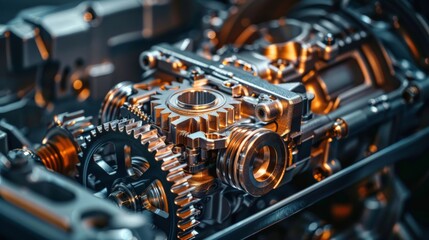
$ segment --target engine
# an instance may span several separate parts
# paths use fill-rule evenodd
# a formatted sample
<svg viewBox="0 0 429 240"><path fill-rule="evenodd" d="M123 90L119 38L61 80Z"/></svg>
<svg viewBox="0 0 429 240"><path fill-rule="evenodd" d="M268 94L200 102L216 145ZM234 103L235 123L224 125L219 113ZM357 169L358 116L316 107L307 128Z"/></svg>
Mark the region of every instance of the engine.
<svg viewBox="0 0 429 240"><path fill-rule="evenodd" d="M427 231L428 209L423 200L429 196L427 174L429 73L429 34L427 4L423 1L321 1L313 0L291 1L108 1L82 2L71 7L41 7L28 9L0 28L0 48L5 50L0 59L0 77L4 95L0 108L0 157L1 161L0 202L5 211L0 218L8 227L0 231L0 236L6 238L25 237L47 239L225 239L251 237L257 239L423 239Z"/></svg>

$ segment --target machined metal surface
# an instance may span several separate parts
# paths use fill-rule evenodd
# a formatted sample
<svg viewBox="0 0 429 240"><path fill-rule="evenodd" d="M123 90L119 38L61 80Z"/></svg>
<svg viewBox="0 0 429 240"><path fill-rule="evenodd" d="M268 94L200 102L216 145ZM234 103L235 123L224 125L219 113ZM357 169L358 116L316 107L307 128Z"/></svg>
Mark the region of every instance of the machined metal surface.
<svg viewBox="0 0 429 240"><path fill-rule="evenodd" d="M175 1L96 0L60 6L41 6L23 10L0 28L0 75L0 205L7 209L0 214L0 238L112 239L225 239L254 237L260 239L421 239L428 228L427 204L419 200L429 197L427 138L429 134L429 56L426 47L429 37L428 4L421 0L320 1L316 0L277 1L273 0L245 0L235 1L197 0Z"/></svg>

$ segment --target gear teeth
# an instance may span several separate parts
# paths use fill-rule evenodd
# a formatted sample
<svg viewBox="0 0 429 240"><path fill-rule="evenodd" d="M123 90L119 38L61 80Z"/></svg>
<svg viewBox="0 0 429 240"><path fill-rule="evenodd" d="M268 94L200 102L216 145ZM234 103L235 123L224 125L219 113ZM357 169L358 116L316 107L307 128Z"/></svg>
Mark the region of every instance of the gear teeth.
<svg viewBox="0 0 429 240"><path fill-rule="evenodd" d="M175 153L177 154L173 154L169 156L164 158L164 162L172 161L174 159L176 160L180 158L181 154L182 153ZM170 146L167 146L167 148L170 148Z"/></svg>
<svg viewBox="0 0 429 240"><path fill-rule="evenodd" d="M107 131L108 131L108 125L106 124L102 124L104 125L97 126L97 131L98 133L102 133L104 130Z"/></svg>
<svg viewBox="0 0 429 240"><path fill-rule="evenodd" d="M156 129L152 129L154 130L146 131L140 134L140 139L142 144L145 144L153 140L154 139L158 138L157 131Z"/></svg>
<svg viewBox="0 0 429 240"><path fill-rule="evenodd" d="M96 131L95 129L91 131L90 134L92 137L96 137L97 133L97 129Z"/></svg>
<svg viewBox="0 0 429 240"><path fill-rule="evenodd" d="M127 103L125 103L124 106L126 105L129 112L136 117L146 123L150 122L151 116L146 113L139 108L142 106L138 105L135 105Z"/></svg>
<svg viewBox="0 0 429 240"><path fill-rule="evenodd" d="M198 232L192 229L192 230L185 231L181 233L178 235L178 239L183 240L191 240L195 238L198 234Z"/></svg>
<svg viewBox="0 0 429 240"><path fill-rule="evenodd" d="M164 90L157 91L157 93L151 96L151 110L153 122L168 134L168 140L173 142L176 144L183 144L186 139L177 135L182 131L188 132L191 128L193 132L202 131L206 133L214 131L218 131L232 125L235 121L240 119L240 108L241 102L237 101L233 98L229 96L224 96L226 100L225 104L218 106L212 112L202 112L198 114L182 114L178 111L185 111L183 110L172 110L168 105L169 98L178 90L194 89L194 88L189 81L183 81L183 83L179 83L174 87L170 88L168 87Z"/></svg>
<svg viewBox="0 0 429 240"><path fill-rule="evenodd" d="M162 138L156 138L158 139L154 139L154 140L149 142L149 151L152 152L160 148L161 148L166 145L164 139Z"/></svg>
<svg viewBox="0 0 429 240"><path fill-rule="evenodd" d="M167 177L167 181L172 182L180 183L186 181L187 181L192 178L192 175L184 173L183 171L179 171L174 173L169 173Z"/></svg>
<svg viewBox="0 0 429 240"><path fill-rule="evenodd" d="M179 221L178 226L182 231L186 231L195 228L199 223L199 221L193 218L189 218L191 219L181 220Z"/></svg>
<svg viewBox="0 0 429 240"><path fill-rule="evenodd" d="M173 159L168 160L164 160L164 161L161 167L162 167L162 170L167 171L173 172L171 171L174 167L179 166L180 166L180 162L173 158Z"/></svg>
<svg viewBox="0 0 429 240"><path fill-rule="evenodd" d="M161 161L161 170L166 172L166 181L172 183L170 192L175 195L174 203L177 207L175 214L178 219L177 225L178 231L177 239L192 239L198 234L195 228L199 223L194 217L200 212L193 205L199 201L192 196L193 187L189 184L188 180L193 176L188 174L183 171L188 165L179 161L181 154L172 152L174 145L165 143L166 137L164 136L160 137L157 129L150 124L144 124L143 121L136 121L133 119L121 119L105 123L97 127L89 134L85 137L81 147L85 149L92 143L93 139L107 132L120 132L136 139L141 142L142 147L146 147L148 151L152 153L156 161ZM80 163L77 168L80 175L82 176L82 164ZM84 158L84 151L79 153L80 159Z"/></svg>
<svg viewBox="0 0 429 240"><path fill-rule="evenodd" d="M130 133L131 131L132 130L141 126L142 126L142 121L136 121L138 122L134 122L125 126L125 131L126 129L127 133Z"/></svg>
<svg viewBox="0 0 429 240"><path fill-rule="evenodd" d="M118 130L122 132L125 126L133 123L134 121L134 119L122 119L118 121L117 124L114 125Z"/></svg>
<svg viewBox="0 0 429 240"><path fill-rule="evenodd" d="M179 184L174 184L171 189L171 191L179 196L186 195L190 193L191 193L192 190L194 190L194 187L191 187L188 182L184 182Z"/></svg>
<svg viewBox="0 0 429 240"><path fill-rule="evenodd" d="M183 169L184 169L188 166L186 165L188 164L184 163L182 164L181 164L177 166L173 167L170 169L168 170L171 172L183 171Z"/></svg>
<svg viewBox="0 0 429 240"><path fill-rule="evenodd" d="M95 127L91 124L92 117L90 116L85 116L83 110L78 110L80 111L71 112L71 113L67 112L56 115L52 124L52 126L58 126L62 127L66 129L76 138L83 133L90 130Z"/></svg>
<svg viewBox="0 0 429 240"><path fill-rule="evenodd" d="M149 130L148 127L148 125L142 125L144 126L137 127L131 130L131 135L132 135L137 139L143 134Z"/></svg>
<svg viewBox="0 0 429 240"><path fill-rule="evenodd" d="M188 207L182 208L177 210L177 216L181 218L182 219L187 219L193 217L194 217L200 212L197 209L192 206L193 207Z"/></svg>
<svg viewBox="0 0 429 240"><path fill-rule="evenodd" d="M188 207L199 202L199 199L194 199L191 193L187 195L181 196L176 197L175 200L175 204L181 207L182 208Z"/></svg>
<svg viewBox="0 0 429 240"><path fill-rule="evenodd" d="M172 157L174 158L178 158L182 155L179 153L174 155L170 157L172 150L174 146L175 145L169 144L171 145L167 145L157 150L156 158L163 158L164 161L170 161Z"/></svg>

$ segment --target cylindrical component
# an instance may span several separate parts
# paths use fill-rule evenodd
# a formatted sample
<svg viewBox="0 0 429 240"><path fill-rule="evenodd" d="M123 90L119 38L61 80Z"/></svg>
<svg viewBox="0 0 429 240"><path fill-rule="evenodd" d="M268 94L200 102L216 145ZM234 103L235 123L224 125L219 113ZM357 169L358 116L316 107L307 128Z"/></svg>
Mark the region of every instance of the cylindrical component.
<svg viewBox="0 0 429 240"><path fill-rule="evenodd" d="M257 104L255 108L255 114L258 119L264 122L269 122L273 121L282 115L282 105L279 100L276 100L272 101L265 101Z"/></svg>
<svg viewBox="0 0 429 240"><path fill-rule="evenodd" d="M47 132L42 142L42 145L36 150L36 154L47 169L69 176L74 176L76 169L75 167L78 161L79 144L78 146L79 139L83 141L79 136L82 137L85 132L89 132L94 127L91 122L92 117L85 117L83 110L70 113L66 112L55 116L54 121L51 127Z"/></svg>
<svg viewBox="0 0 429 240"><path fill-rule="evenodd" d="M118 180L112 188L112 192L109 194L108 199L117 204L120 208L127 209L131 211L138 212L145 210L155 212L159 215L164 216L168 216L168 204L165 191L162 183L158 180L152 181L152 182L146 179L143 179L139 181L132 182L125 178Z"/></svg>
<svg viewBox="0 0 429 240"><path fill-rule="evenodd" d="M285 170L289 163L289 155L285 144L282 138L276 133L270 130L264 128L246 127L236 127L230 132L229 143L223 154L220 154L217 164L217 175L223 182L248 193L253 196L261 196L276 188L281 181L285 172Z"/></svg>
<svg viewBox="0 0 429 240"><path fill-rule="evenodd" d="M128 82L121 82L108 92L104 100L100 109L99 116L99 123L103 123L111 121L119 118L120 109L126 101L134 92L132 83Z"/></svg>
<svg viewBox="0 0 429 240"><path fill-rule="evenodd" d="M362 110L358 110L343 117L341 119L344 123L347 129L345 135L342 137L346 136L353 135L358 132L362 129L367 125L369 124L366 112Z"/></svg>
<svg viewBox="0 0 429 240"><path fill-rule="evenodd" d="M36 151L36 155L40 158L45 167L53 171L66 175L73 175L75 170L75 166L78 162L78 148L75 142L73 137L63 129L58 127L50 131L44 140L44 144L39 147Z"/></svg>
<svg viewBox="0 0 429 240"><path fill-rule="evenodd" d="M135 211L135 200L134 196L132 196L128 195L128 192L120 190L117 190L109 194L108 199L112 201L114 203L120 208L125 209L132 211Z"/></svg>
<svg viewBox="0 0 429 240"><path fill-rule="evenodd" d="M140 65L143 69L147 70L151 69L155 67L157 62L157 56L158 56L161 54L157 51L146 51L148 52L143 52L140 56Z"/></svg>

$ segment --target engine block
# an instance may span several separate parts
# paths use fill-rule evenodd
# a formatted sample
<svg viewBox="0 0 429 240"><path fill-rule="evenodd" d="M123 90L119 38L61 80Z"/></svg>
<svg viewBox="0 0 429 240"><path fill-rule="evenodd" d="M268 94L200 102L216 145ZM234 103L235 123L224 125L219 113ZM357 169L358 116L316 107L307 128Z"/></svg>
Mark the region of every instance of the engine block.
<svg viewBox="0 0 429 240"><path fill-rule="evenodd" d="M4 95L0 100L0 204L6 211L0 214L0 222L17 231L0 230L1 238L82 239L226 239L247 237L285 239L423 239L426 232L429 208L420 200L429 196L427 174L429 78L429 15L424 1L392 0L319 1L315 0L287 1L264 0L224 1L161 1L105 0L60 7L36 7L25 10L0 28L0 81Z"/></svg>

